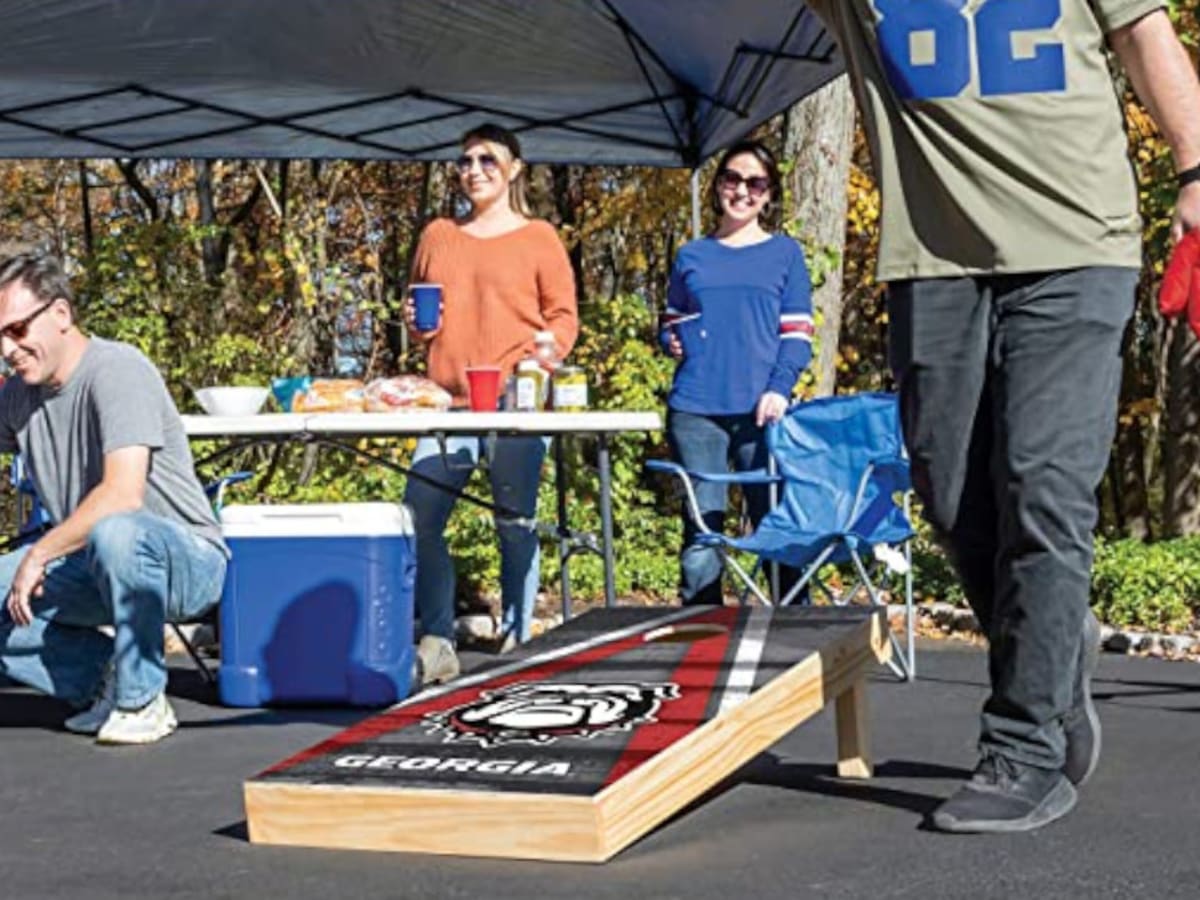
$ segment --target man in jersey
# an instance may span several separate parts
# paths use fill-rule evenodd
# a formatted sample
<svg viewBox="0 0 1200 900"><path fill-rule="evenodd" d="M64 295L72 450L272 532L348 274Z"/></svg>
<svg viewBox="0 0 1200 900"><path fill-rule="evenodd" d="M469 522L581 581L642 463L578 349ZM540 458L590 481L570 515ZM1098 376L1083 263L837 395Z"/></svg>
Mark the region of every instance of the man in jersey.
<svg viewBox="0 0 1200 900"><path fill-rule="evenodd" d="M878 278L888 284L891 363L899 386L905 434L925 515L945 539L976 615L989 638L991 694L983 709L979 765L969 781L933 813L932 826L954 832L1026 831L1069 813L1099 757L1100 732L1088 685L1098 652L1099 630L1088 603L1097 489L1113 440L1123 332L1131 314L1142 254L1134 172L1127 157L1122 112L1104 51L1110 46L1170 144L1180 173L1176 235L1200 223L1200 186L1186 174L1200 163L1200 88L1159 0L808 0L841 42L870 140L883 203Z"/></svg>

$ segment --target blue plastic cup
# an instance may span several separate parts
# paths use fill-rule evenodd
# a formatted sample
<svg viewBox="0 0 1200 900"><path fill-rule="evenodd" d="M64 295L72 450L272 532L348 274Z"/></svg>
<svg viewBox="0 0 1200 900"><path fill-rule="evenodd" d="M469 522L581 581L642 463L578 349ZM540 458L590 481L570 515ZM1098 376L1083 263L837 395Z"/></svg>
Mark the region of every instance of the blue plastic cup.
<svg viewBox="0 0 1200 900"><path fill-rule="evenodd" d="M442 286L438 284L415 284L410 286L410 294L413 300L415 316L415 326L418 331L426 332L435 331L440 325L442 294Z"/></svg>

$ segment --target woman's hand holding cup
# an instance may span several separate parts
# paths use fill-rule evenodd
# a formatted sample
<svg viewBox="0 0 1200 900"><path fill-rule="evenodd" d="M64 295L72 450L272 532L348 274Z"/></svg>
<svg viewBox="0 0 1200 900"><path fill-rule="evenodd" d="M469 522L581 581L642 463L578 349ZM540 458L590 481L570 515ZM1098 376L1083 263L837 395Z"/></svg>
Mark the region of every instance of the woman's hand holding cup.
<svg viewBox="0 0 1200 900"><path fill-rule="evenodd" d="M442 296L442 288L440 284L414 284L409 286L404 309L405 321L412 330L428 341L441 330L443 305Z"/></svg>
<svg viewBox="0 0 1200 900"><path fill-rule="evenodd" d="M668 331L667 347L669 355L677 360L681 360L684 355L683 345L679 337L674 328Z"/></svg>

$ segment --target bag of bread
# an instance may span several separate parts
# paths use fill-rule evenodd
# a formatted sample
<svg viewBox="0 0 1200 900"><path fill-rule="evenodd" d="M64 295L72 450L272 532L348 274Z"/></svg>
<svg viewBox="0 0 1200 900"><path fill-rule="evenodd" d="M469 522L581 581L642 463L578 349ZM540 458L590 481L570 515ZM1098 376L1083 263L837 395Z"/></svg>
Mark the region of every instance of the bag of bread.
<svg viewBox="0 0 1200 900"><path fill-rule="evenodd" d="M292 401L292 412L326 413L335 412L363 412L365 406L363 382L357 379L313 379L307 389L296 393Z"/></svg>
<svg viewBox="0 0 1200 900"><path fill-rule="evenodd" d="M429 379L415 375L403 375L395 377L374 379L365 389L365 404L368 412L397 412L423 410L428 411L443 411L450 408L452 397L448 392Z"/></svg>

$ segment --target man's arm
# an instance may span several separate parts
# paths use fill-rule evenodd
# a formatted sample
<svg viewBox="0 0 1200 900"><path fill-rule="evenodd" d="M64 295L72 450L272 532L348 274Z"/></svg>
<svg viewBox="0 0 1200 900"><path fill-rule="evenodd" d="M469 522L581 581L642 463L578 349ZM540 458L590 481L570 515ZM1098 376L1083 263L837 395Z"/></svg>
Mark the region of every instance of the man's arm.
<svg viewBox="0 0 1200 900"><path fill-rule="evenodd" d="M1112 32L1108 36L1111 45L1129 76L1137 95L1146 106L1171 148L1177 170L1181 171L1200 164L1200 82L1188 56L1176 35L1167 13L1160 9ZM1172 235L1177 241L1186 230L1200 227L1200 182L1194 182L1179 190Z"/></svg>
<svg viewBox="0 0 1200 900"><path fill-rule="evenodd" d="M7 598L7 605L14 622L26 626L33 619L29 599L40 592L46 566L51 561L83 548L95 524L108 515L138 510L143 504L151 449L140 444L116 449L105 455L101 481L87 494L77 508L62 522L47 532L31 547L18 568Z"/></svg>

